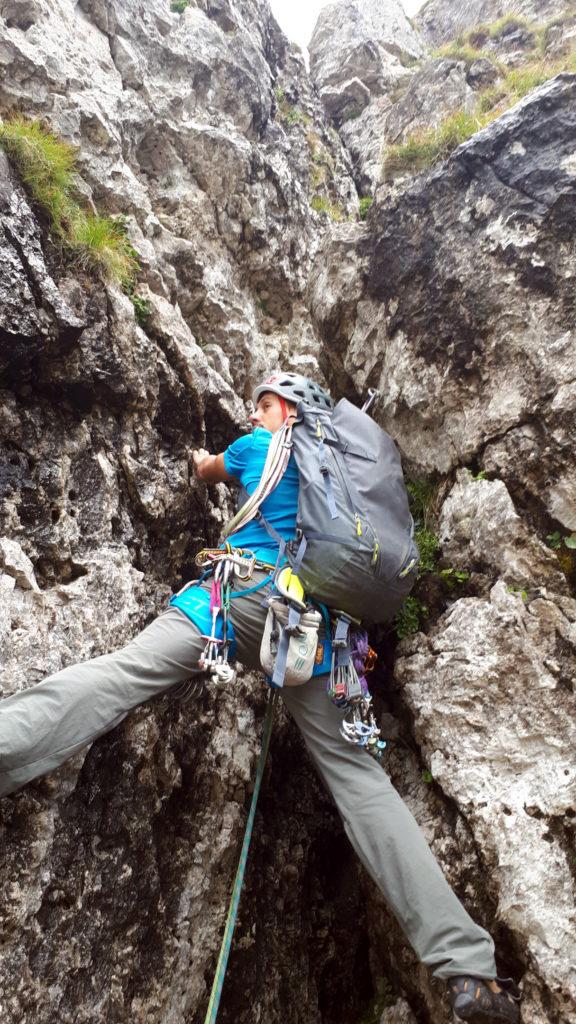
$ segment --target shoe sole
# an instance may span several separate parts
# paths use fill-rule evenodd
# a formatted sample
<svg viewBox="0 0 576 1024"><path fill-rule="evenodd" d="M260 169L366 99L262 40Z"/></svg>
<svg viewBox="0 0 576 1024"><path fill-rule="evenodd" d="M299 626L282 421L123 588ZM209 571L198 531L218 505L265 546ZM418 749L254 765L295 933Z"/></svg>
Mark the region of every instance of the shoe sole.
<svg viewBox="0 0 576 1024"><path fill-rule="evenodd" d="M464 1021L468 1024L500 1024L514 1024L512 1017L495 1016L494 1012L482 1009L483 1008L471 1005L469 1008L464 1008L460 1011L454 1010L455 1015L458 1020ZM519 1024L520 1019L518 1015L516 1019L516 1024Z"/></svg>

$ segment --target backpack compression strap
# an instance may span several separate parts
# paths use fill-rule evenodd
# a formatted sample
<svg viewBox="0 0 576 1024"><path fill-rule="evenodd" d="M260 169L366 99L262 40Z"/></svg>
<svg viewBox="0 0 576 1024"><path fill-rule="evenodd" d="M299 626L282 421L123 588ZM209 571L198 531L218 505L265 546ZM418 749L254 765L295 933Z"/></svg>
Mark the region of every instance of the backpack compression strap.
<svg viewBox="0 0 576 1024"><path fill-rule="evenodd" d="M286 471L292 450L292 424L287 420L280 429L273 434L270 444L261 478L257 488L226 526L223 532L223 538L228 536L244 526L258 515L260 505L276 487Z"/></svg>

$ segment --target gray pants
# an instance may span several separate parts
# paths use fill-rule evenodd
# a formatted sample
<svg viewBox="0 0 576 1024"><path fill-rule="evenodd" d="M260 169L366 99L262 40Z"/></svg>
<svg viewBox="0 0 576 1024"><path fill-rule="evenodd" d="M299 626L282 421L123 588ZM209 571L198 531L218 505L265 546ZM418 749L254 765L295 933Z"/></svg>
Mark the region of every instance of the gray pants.
<svg viewBox="0 0 576 1024"><path fill-rule="evenodd" d="M342 715L325 694L326 677L319 677L300 687L285 687L281 694L341 815L347 835L366 869L377 883L421 961L434 968L434 975L443 978L462 974L495 979L494 945L488 933L473 922L447 883L416 822L379 765L364 750L348 744L339 734ZM197 628L177 608L167 609L122 650L58 672L39 684L0 701L0 795L7 794L58 765L81 748L119 723L133 707L191 678L204 643ZM262 590L233 601L232 619L238 643L238 659L249 668L259 669L259 650L265 615L261 602L266 592Z"/></svg>

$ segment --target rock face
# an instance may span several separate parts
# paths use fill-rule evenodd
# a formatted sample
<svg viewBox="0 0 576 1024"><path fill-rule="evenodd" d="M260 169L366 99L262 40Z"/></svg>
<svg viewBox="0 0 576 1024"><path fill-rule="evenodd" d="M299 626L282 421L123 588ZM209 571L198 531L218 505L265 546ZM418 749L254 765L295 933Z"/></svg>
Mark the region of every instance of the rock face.
<svg viewBox="0 0 576 1024"><path fill-rule="evenodd" d="M574 325L569 294L576 269L573 237L576 76L559 75L459 148L446 164L389 195L381 188L365 226L339 227L323 247L310 295L319 330L329 341L324 359L335 386L381 389L378 419L399 441L410 475L445 479L438 531L445 565L471 573L467 598L452 593L446 613L401 645L395 673L400 703L407 702L426 764L472 832L483 861L482 874L497 923L492 925L509 960L523 963L527 996L523 1021L571 1020L575 1010L573 825L576 806L573 717L575 674L576 617L574 561L563 544L557 554L543 542L554 529L574 530L574 377L576 369ZM490 479L478 480L462 466L481 468Z"/></svg>
<svg viewBox="0 0 576 1024"><path fill-rule="evenodd" d="M469 0L461 4L454 4L449 0L427 0L415 17L415 23L426 43L432 47L436 47L455 39L460 34L481 24L490 24L508 15L517 15L533 21L544 22L566 12L570 5L561 0Z"/></svg>
<svg viewBox="0 0 576 1024"><path fill-rule="evenodd" d="M23 106L30 115L45 116L52 127L78 146L83 187L102 209L127 216L130 236L145 266L143 294L156 310L165 301L177 306L186 325L227 380L243 397L248 376L260 373L290 346L287 327L301 340L296 353L309 366L314 346L301 302L307 265L316 245L318 218L310 208L312 156L302 123L287 127L275 116L275 90L283 89L301 117L319 122L319 107L307 84L302 59L288 48L265 3L250 0L236 14L225 5L189 5L181 16L164 0L82 3L58 0L10 5L4 16L0 102L4 115ZM327 134L323 144L334 161L330 198L351 213L357 203L340 147Z"/></svg>
<svg viewBox="0 0 576 1024"><path fill-rule="evenodd" d="M384 3L373 0L345 0L330 5L320 13L309 47L311 72L327 112L339 122L362 111L373 97L384 95L406 77L406 69L423 54L421 41L408 20L400 3L395 0L388 0Z"/></svg>
<svg viewBox="0 0 576 1024"><path fill-rule="evenodd" d="M123 215L144 270L136 291L151 309L142 326L129 296L69 263L0 153L0 602L1 684L5 694L34 683L52 670L122 645L162 607L170 590L192 575L197 548L216 541L229 504L225 488L204 489L192 476L191 447L221 449L242 429L251 382L277 364L325 373L335 392L356 400L372 385L383 392L374 414L399 443L409 475L434 480L442 569L423 578L416 593L429 615L396 651L388 630L374 689L389 746L385 768L418 819L454 890L497 941L500 970L524 982L524 1024L571 1024L574 1018L574 825L576 809L573 721L576 569L568 534L576 530L574 304L576 201L576 77L562 74L482 131L431 174L378 191L366 224L358 224L350 158L327 123L300 56L289 48L263 0L190 3L180 15L162 0L7 0L0 4L0 116L23 110L79 145L79 192L103 212ZM140 710L51 777L0 803L0 1002L5 1023L178 1024L203 1019L246 814L264 703L262 682L242 673L223 695L209 688L185 704L172 694ZM220 1016L225 1024L340 1024L365 1018L443 1024L449 1016L445 992L417 962L374 886L360 869L291 725L279 716ZM486 70L445 57L407 68L423 47L398 8L346 2L327 11L350 60L341 79L319 26L316 68L336 122L370 98L340 129L354 160L365 153L356 181L375 182L384 128L398 139L452 104L467 107Z"/></svg>
<svg viewBox="0 0 576 1024"><path fill-rule="evenodd" d="M62 667L121 646L162 609L171 590L196 574L192 560L199 547L216 542L228 502L223 488L206 489L194 480L190 449L199 445L219 451L244 429L249 384L282 359L315 373L317 344L302 297L310 262L328 219L311 208L316 153L328 164L320 188L345 214L356 209L356 196L342 148L324 123L299 56L290 50L264 3L189 5L181 17L163 0L96 2L17 0L0 5L0 116L35 116L78 147L80 193L103 213L122 214L143 268L137 292L150 308L143 328L126 293L91 278L64 258L0 152L0 389L0 686L7 695ZM226 695L209 691L184 706L172 694L130 717L124 725L46 780L2 801L0 816L2 950L0 957L0 1001L6 1022L186 1021L204 1010L243 829L264 701L262 680L242 677ZM221 1019L248 1019L260 1003L265 1020L297 1018L300 1005L277 1007L278 995L300 975L301 1004L308 1021L319 1019L318 999L331 1003L322 981L327 959L350 947L345 921L337 922L316 864L326 859L325 846L343 842L340 829L287 725L278 725L278 751L297 745L300 808L313 805L315 828L291 811L275 833L275 808L256 847L244 901L272 921L282 899L291 907L293 930L318 950L312 961L282 958L268 946L276 990L255 967L266 958L253 939L252 918L240 923L239 970L254 976L250 1001L229 979ZM359 1014L370 978L356 991L351 981L352 962L333 998ZM340 860L350 864L350 889L356 892L360 876L346 847ZM309 919L309 899L321 908L325 939L316 936L320 918ZM294 803L287 783L271 783Z"/></svg>
<svg viewBox="0 0 576 1024"><path fill-rule="evenodd" d="M338 4L322 10L310 45L312 74L325 107L351 157L355 181L361 194L370 196L386 174L385 160L388 149L425 130L438 128L450 115L473 115L480 121L489 106L483 106L489 86L498 86L505 96L504 80L510 68L542 75L543 61L557 62L573 50L576 37L576 13L562 2L455 4L431 1L420 10L417 21L409 23L412 49L401 58L402 69L392 67L370 85L363 84L362 69L352 78L348 65L365 52L359 43L367 24L373 36L370 51L389 53L391 30L402 46L405 34L396 13L381 7L381 18L365 19L363 3Z"/></svg>
<svg viewBox="0 0 576 1024"><path fill-rule="evenodd" d="M512 463L530 497L568 529L573 529L573 391L574 355L569 293L574 261L569 224L573 215L574 77L562 74L460 147L445 167L418 179L397 196L382 195L367 230L350 225L334 231L328 258L323 252L312 300L319 325L331 334L330 356L336 379L343 383L353 380L359 391L370 385L382 387L381 421L395 432L412 467L425 474L449 472L455 466L483 460L514 486ZM522 458L517 457L522 438L526 438Z"/></svg>

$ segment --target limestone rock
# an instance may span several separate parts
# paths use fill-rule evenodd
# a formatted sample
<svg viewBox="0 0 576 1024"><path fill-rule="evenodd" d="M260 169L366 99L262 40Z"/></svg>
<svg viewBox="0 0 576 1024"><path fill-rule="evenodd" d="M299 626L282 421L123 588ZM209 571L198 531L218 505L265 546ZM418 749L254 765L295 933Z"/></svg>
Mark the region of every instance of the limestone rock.
<svg viewBox="0 0 576 1024"><path fill-rule="evenodd" d="M325 341L323 364L333 386L359 398L372 386L382 393L374 415L399 443L408 475L442 480L439 532L444 564L471 573L470 587L478 596L460 597L452 590L444 614L427 619L426 632L402 641L394 671L394 710L409 709L398 741L393 738L387 766L407 801L415 791L417 820L430 822L432 806L443 823L455 812L480 861L440 844L432 846L449 878L456 864L462 899L497 936L500 955L517 977L524 975L524 1020L541 1024L552 1014L567 1023L574 1014L573 949L574 888L572 864L574 800L573 716L575 619L574 564L569 551L552 551L544 541L552 529L574 530L574 407L575 341L564 282L575 274L573 232L564 228L573 208L574 76L561 74L463 145L446 163L410 182L378 190L365 225L338 225L323 243L309 291L312 312ZM412 1006L424 996L431 1021L445 1021L447 1013L416 968L396 937L386 967L399 973ZM396 766L408 747L413 714L417 744L444 802ZM384 910L374 910L372 926L377 944L395 928Z"/></svg>
<svg viewBox="0 0 576 1024"><path fill-rule="evenodd" d="M403 999L396 1002L393 1006L386 1009L380 1019L380 1024L416 1024L416 1019L413 1014L408 1003Z"/></svg>
<svg viewBox="0 0 576 1024"><path fill-rule="evenodd" d="M574 338L572 321L566 306L566 283L574 272L572 244L566 232L573 205L574 76L560 74L459 148L445 165L389 196L382 190L370 212L369 227L356 225L339 228L326 243L309 296L319 328L330 338L326 367L340 387L381 388L380 421L399 441L410 469L423 475L446 472L488 452L504 480L515 478L512 463L531 494L569 529L573 471ZM528 432L523 456L509 437L513 431Z"/></svg>
<svg viewBox="0 0 576 1024"><path fill-rule="evenodd" d="M0 150L0 252L3 271L0 287L0 337L2 341L2 351L0 355L0 370L5 371L16 363L30 366L34 358L46 347L52 352L68 348L79 336L86 322L76 316L55 284L46 266L38 236L36 222L24 192L19 186L4 154Z"/></svg>
<svg viewBox="0 0 576 1024"><path fill-rule="evenodd" d="M121 289L81 273L51 242L47 221L31 204L0 153L0 210L2 379L0 397L0 683L4 696L38 682L49 672L122 646L164 607L170 592L195 575L194 554L204 545L216 543L231 502L227 489L201 486L194 477L191 450L198 445L220 451L245 428L246 405L254 378L287 361L317 376L317 342L302 294L326 221L311 208L315 150L329 167L321 190L347 217L358 205L346 154L326 124L302 63L261 1L191 3L181 16L164 0L8 0L0 5L0 116L18 112L41 120L78 148L80 196L103 213L122 214L143 268L137 292L146 307L143 325ZM241 674L228 695L206 691L186 705L173 694L141 709L113 732L44 780L1 802L0 822L2 952L0 958L0 1000L6 1024L21 1022L185 1021L205 1007L245 820L265 695L261 680ZM272 879L259 911L276 921L276 900L285 899L298 933L319 949L307 902L312 866L343 835L308 766L298 780L298 810L284 818L294 847L302 845L299 895L289 881L275 883L288 858L275 803L267 818L271 847L257 839L244 904L260 895L264 864ZM308 1020L317 1015L319 980L334 949L349 948L348 928L328 909L324 915L327 939L313 964L283 957L270 946L270 969L309 986ZM253 1021L253 1007L262 1004L265 1019L291 1020L274 987L263 983L249 920L237 933L246 951L239 977L256 972L250 1003L228 981L233 1019ZM359 1014L362 997L350 982L353 959L334 998ZM321 811L315 831L297 817L305 801ZM316 871L315 903L327 904L324 877ZM297 746L291 760L302 762L303 752L284 722L285 744ZM359 887L358 869L350 866L351 890Z"/></svg>
<svg viewBox="0 0 576 1024"><path fill-rule="evenodd" d="M327 112L340 123L350 113L362 111L372 97L383 95L406 76L408 67L424 54L421 41L408 20L400 3L395 0L379 3L374 0L342 0L321 10L309 47L311 74L316 84Z"/></svg>
<svg viewBox="0 0 576 1024"><path fill-rule="evenodd" d="M123 644L161 608L172 588L194 575L194 552L217 539L231 502L225 487L206 489L194 479L190 449L203 444L220 451L242 428L253 377L281 363L317 375L319 360L335 391L355 400L371 385L383 391L374 415L397 438L410 474L443 478L440 536L444 561L473 574L465 597L453 591L422 632L402 642L396 669L388 636L376 698L389 743L385 768L417 817L452 886L479 922L496 932L502 965L524 982L524 1024L569 1023L573 1014L574 630L574 568L569 549L552 552L544 542L548 532L576 529L574 479L574 76L560 76L467 143L443 166L411 183L379 188L366 222L359 225L350 157L327 122L300 55L286 42L263 0L196 0L179 15L163 0L7 0L0 5L0 113L40 117L79 147L81 195L105 213L122 213L143 268L137 294L148 304L144 327L121 289L91 279L63 260L4 159L0 157L2 390L0 394L0 635L4 694L35 683L48 672ZM209 688L185 704L173 693L138 712L52 776L0 804L0 998L6 1023L186 1022L203 1014L244 824L266 691L243 671L224 695ZM378 978L387 975L387 1020L445 1022L446 994L416 961L374 885L360 869L294 730L279 717L222 1009L223 1024L319 1024L324 1019L361 1019ZM415 66L425 50L398 5L336 4L325 12L340 41L331 54L319 22L316 69L364 190L376 184L387 131L399 138L453 104L466 104L491 69L446 59ZM339 224L309 205L315 196L328 203ZM565 26L549 40L551 54L565 43Z"/></svg>
<svg viewBox="0 0 576 1024"><path fill-rule="evenodd" d="M439 537L443 554L452 566L499 574L512 588L548 587L561 592L566 591L566 580L559 568L555 553L533 534L516 511L506 487L501 480L475 480L467 470L459 470L456 475L456 482L442 506L439 525Z"/></svg>
<svg viewBox="0 0 576 1024"><path fill-rule="evenodd" d="M397 675L415 717L416 731L435 779L464 812L486 859L486 883L498 896L498 918L508 926L526 952L530 985L551 988L558 1017L568 1022L574 998L574 885L568 863L573 845L569 813L575 802L576 766L566 752L575 750L570 710L574 685L573 658L563 671L555 661L564 644L575 650L576 601L562 601L562 607L546 597L526 602L498 582L487 601L471 598L457 601L426 637L419 635L405 644L397 665Z"/></svg>
<svg viewBox="0 0 576 1024"><path fill-rule="evenodd" d="M415 17L415 24L428 45L436 47L453 40L459 35L481 24L493 23L507 15L517 15L534 21L543 22L565 12L566 6L563 0L468 0L464 3L454 4L449 0L427 0Z"/></svg>
<svg viewBox="0 0 576 1024"><path fill-rule="evenodd" d="M385 134L385 143L394 144L405 141L408 135L419 129L437 127L447 115L457 110L472 111L476 104L476 97L468 81L468 74L464 62L441 58L426 62L413 76L404 95L394 104L386 121Z"/></svg>

